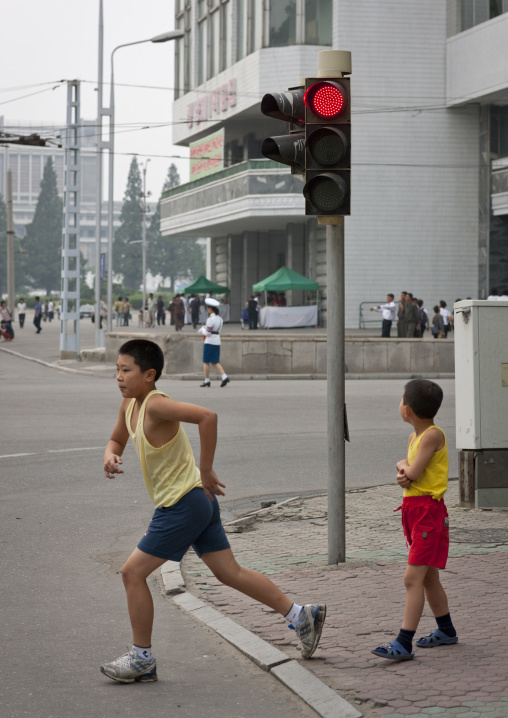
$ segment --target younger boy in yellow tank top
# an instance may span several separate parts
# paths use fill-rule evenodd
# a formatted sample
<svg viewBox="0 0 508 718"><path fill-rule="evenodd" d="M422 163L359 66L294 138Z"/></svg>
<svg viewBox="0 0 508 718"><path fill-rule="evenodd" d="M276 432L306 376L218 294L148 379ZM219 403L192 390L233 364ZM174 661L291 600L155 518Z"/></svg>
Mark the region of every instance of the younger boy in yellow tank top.
<svg viewBox="0 0 508 718"><path fill-rule="evenodd" d="M449 541L448 516L443 496L447 488L448 466L448 452L445 434L440 428L434 425L434 419L442 403L443 391L438 385L428 380L413 380L406 384L399 409L402 419L413 426L414 431L409 438L407 458L397 462L397 481L403 489L402 523L409 551L407 567L405 573L406 600L402 627L396 639L377 647L371 652L380 657L396 661L413 660L412 642L422 614L426 597L437 623L437 629L417 641L416 645L423 648L458 643L458 638L450 617L447 597L439 577L439 569L445 568L448 555Z"/></svg>
<svg viewBox="0 0 508 718"><path fill-rule="evenodd" d="M309 658L317 648L326 615L326 606L322 604L299 605L291 601L271 580L259 573L241 566L235 560L221 522L217 495L224 495L224 486L212 468L217 438L217 415L206 408L173 400L155 387L164 366L163 352L155 343L142 339L136 339L125 343L120 349L117 367L117 383L122 396L118 419L104 454L104 469L107 479L123 473L121 457L130 435L140 460L147 489L156 507L148 529L122 569L133 636L133 647L117 660L101 665L101 671L111 679L124 683L157 681L156 661L151 650L153 615L153 601L146 580L150 574L168 560L179 561L191 546L220 581L265 604L285 617L301 642L302 658ZM198 425L201 447L199 469L195 463L193 453L181 422L192 423Z"/></svg>

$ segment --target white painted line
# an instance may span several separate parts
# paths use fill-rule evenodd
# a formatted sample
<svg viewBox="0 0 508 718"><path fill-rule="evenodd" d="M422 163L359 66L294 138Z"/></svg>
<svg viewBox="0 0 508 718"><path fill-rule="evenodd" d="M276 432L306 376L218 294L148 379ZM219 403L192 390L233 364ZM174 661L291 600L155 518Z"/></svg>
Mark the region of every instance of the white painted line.
<svg viewBox="0 0 508 718"><path fill-rule="evenodd" d="M0 459L10 458L14 458L28 456L36 455L36 453L34 452L26 452L28 453L10 454L6 455L2 455L1 454Z"/></svg>

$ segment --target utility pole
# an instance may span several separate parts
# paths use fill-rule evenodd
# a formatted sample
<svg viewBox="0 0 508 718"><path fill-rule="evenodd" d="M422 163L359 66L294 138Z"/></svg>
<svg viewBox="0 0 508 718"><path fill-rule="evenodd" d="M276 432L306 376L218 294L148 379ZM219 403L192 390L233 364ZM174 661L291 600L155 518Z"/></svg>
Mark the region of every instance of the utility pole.
<svg viewBox="0 0 508 718"><path fill-rule="evenodd" d="M147 165L150 160L148 157L143 168L143 193L142 216L142 270L143 274L142 285L142 306L143 316L144 316L146 296L146 220L147 206L146 177Z"/></svg>
<svg viewBox="0 0 508 718"><path fill-rule="evenodd" d="M12 174L10 168L7 172L7 258L7 284L8 300L7 305L13 319L14 319L15 293L14 257L14 236L13 213L12 180Z"/></svg>

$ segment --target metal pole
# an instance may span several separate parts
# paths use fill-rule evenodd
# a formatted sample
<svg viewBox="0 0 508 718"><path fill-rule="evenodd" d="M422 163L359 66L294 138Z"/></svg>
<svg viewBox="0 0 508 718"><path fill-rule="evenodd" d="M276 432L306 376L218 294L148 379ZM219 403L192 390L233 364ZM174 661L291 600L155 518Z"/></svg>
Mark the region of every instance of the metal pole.
<svg viewBox="0 0 508 718"><path fill-rule="evenodd" d="M114 142L115 120L114 91L114 53L119 48L115 48L111 54L110 102L109 113L110 118L109 125L110 129L109 136L109 159L108 198L108 246L107 281L107 331L112 332L112 295L113 273L113 237L114 229L113 224L114 210Z"/></svg>
<svg viewBox="0 0 508 718"><path fill-rule="evenodd" d="M7 172L7 290L8 296L7 305L11 315L14 320L15 296L14 254L14 235L13 212L12 181L12 174L10 168Z"/></svg>
<svg viewBox="0 0 508 718"><path fill-rule="evenodd" d="M98 63L97 124L97 148L96 171L96 250L95 273L95 346L99 347L103 345L102 334L100 327L100 305L101 293L100 289L101 257L101 226L102 204L102 151L103 147L102 128L103 106L103 2L100 0L99 11Z"/></svg>
<svg viewBox="0 0 508 718"><path fill-rule="evenodd" d="M327 295L327 374L328 460L328 564L344 563L346 558L345 539L345 390L344 329L345 325L344 312L345 307L344 286L344 221L342 217L340 225L326 225Z"/></svg>
<svg viewBox="0 0 508 718"><path fill-rule="evenodd" d="M150 159L147 159L143 168L143 194L142 217L142 271L143 275L142 284L142 306L143 316L144 316L146 296L146 214L147 210L146 197L146 177L147 165Z"/></svg>

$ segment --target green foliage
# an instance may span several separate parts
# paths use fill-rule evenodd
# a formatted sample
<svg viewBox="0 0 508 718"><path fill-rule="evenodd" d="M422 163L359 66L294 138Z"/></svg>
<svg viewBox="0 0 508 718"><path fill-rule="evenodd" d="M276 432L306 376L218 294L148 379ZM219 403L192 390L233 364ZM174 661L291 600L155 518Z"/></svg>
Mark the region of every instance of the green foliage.
<svg viewBox="0 0 508 718"><path fill-rule="evenodd" d="M61 282L62 211L64 206L58 195L56 175L51 156L45 164L40 193L37 203L33 221L27 227L26 237L23 242L26 254L22 255L24 259L24 269L29 285L36 289L43 289L47 294L60 290Z"/></svg>
<svg viewBox="0 0 508 718"><path fill-rule="evenodd" d="M171 289L174 290L176 278L188 279L189 283L196 277L205 272L205 257L201 247L194 238L180 237L162 237L160 230L160 198L147 230L146 241L146 256L147 270L154 275L160 274L164 279L169 278ZM176 166L172 164L169 168L163 188L162 193L178 185L180 180Z"/></svg>
<svg viewBox="0 0 508 718"><path fill-rule="evenodd" d="M121 224L115 234L113 246L113 271L123 275L123 285L131 287L139 287L142 281L142 247L141 243L142 237L142 181L137 160L134 156L131 164L120 219Z"/></svg>

